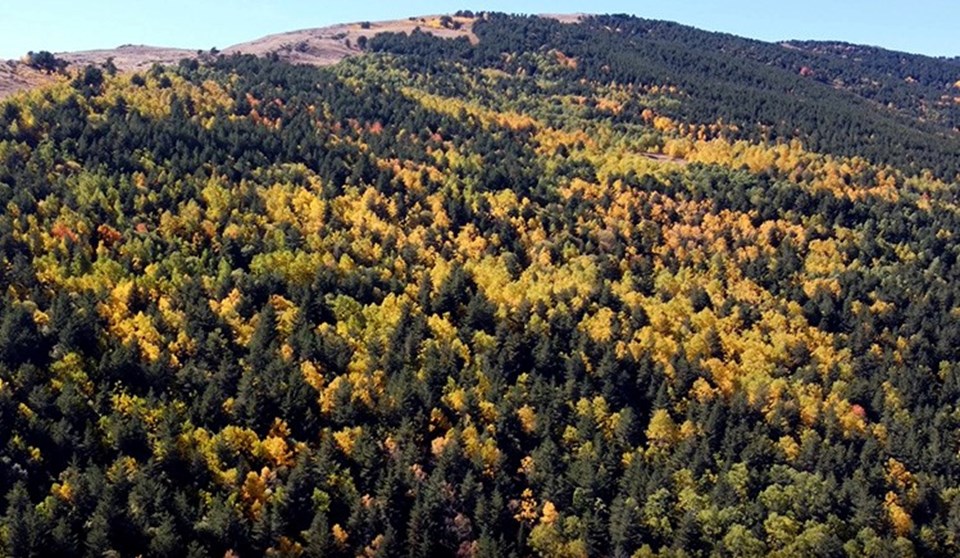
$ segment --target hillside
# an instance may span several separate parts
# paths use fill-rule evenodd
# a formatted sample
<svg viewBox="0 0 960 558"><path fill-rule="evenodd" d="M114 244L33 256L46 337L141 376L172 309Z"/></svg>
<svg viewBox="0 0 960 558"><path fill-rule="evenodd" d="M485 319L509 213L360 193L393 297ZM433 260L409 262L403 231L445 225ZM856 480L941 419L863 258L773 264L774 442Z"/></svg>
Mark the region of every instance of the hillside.
<svg viewBox="0 0 960 558"><path fill-rule="evenodd" d="M129 56L117 72L91 65L0 102L0 494L0 554L14 556L943 556L960 554L960 266L956 106L948 103L956 62L827 43L770 44L624 16L527 17L481 14L435 34L418 31L441 18L302 31L158 66Z"/></svg>
<svg viewBox="0 0 960 558"><path fill-rule="evenodd" d="M275 55L284 62L322 66L334 64L347 57L361 53L357 45L358 37L371 37L380 32L411 33L415 28L442 38L471 37L472 18L454 18L455 25L443 26L440 21L441 16L423 16L400 20L376 22L362 22L301 30L267 36L251 41L223 48L224 54L250 54L258 56ZM121 71L127 72L147 70L156 64L173 66L183 59L201 59L209 53L179 48L167 48L142 45L123 45L112 49L56 53L57 57L65 61L75 71L89 65L103 66L109 60ZM26 62L10 60L0 64L0 99L18 92L54 81L54 77L32 68Z"/></svg>
<svg viewBox="0 0 960 558"><path fill-rule="evenodd" d="M574 58L585 56L595 60L580 77L611 79L624 82L654 83L665 78L692 100L677 107L682 113L665 112L686 122L709 124L721 119L739 127L750 141L800 138L812 150L869 158L875 162L891 163L915 173L927 168L941 178L954 179L960 169L956 156L960 151L960 58L934 58L842 43L791 41L775 44L704 31L674 23L616 16L591 17L581 25L569 25L585 18L580 14L535 17L537 31L520 37L513 31L501 36L496 17L480 24L491 38L474 50L490 62L504 53L553 48ZM378 34L410 34L417 30L442 39L466 38L474 45L478 39L472 28L477 18L452 17L445 25L437 15L392 21L345 24L273 35L225 48L222 53L276 57L288 63L327 66L363 52L359 44ZM203 59L211 54L180 49L127 45L114 49L58 54L76 72L88 64L103 65L109 60L121 71L144 71L155 64L168 65L183 59ZM0 97L53 81L55 77L33 70L22 62L10 61L0 68ZM451 44L432 54L450 56ZM595 41L584 42L585 35L600 32Z"/></svg>

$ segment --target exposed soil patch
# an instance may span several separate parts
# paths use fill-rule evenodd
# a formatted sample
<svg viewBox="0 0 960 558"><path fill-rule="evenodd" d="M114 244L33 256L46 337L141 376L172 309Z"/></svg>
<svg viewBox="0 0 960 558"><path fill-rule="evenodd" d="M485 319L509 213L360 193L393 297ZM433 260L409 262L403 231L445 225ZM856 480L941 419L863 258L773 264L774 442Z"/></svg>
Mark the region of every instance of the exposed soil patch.
<svg viewBox="0 0 960 558"><path fill-rule="evenodd" d="M347 57L358 54L362 51L358 44L362 42L361 37L371 38L380 33L390 32L409 33L418 28L422 31L443 38L466 37L475 43L477 39L472 31L473 19L453 17L445 27L440 16L426 16L393 21L343 24L324 28L308 29L267 36L253 41L232 46L223 51L228 54L237 53L253 54L260 56L276 52L284 59L290 62L322 66L334 64Z"/></svg>
<svg viewBox="0 0 960 558"><path fill-rule="evenodd" d="M196 50L192 50L173 48L155 47L143 45L124 45L114 49L108 49L84 51L56 54L60 58L66 60L73 68L85 66L89 64L104 64L111 57L114 64L120 71L139 71L148 69L155 64L165 65L170 64L175 64L184 58L194 58L198 55Z"/></svg>
<svg viewBox="0 0 960 558"><path fill-rule="evenodd" d="M540 17L548 19L553 19L559 21L560 23L573 24L580 23L589 14L579 13L575 13L573 14L540 14Z"/></svg>
<svg viewBox="0 0 960 558"><path fill-rule="evenodd" d="M15 61L7 61L5 62L0 62L0 99L12 94L16 92L51 83L56 80L56 77L33 69L25 64Z"/></svg>

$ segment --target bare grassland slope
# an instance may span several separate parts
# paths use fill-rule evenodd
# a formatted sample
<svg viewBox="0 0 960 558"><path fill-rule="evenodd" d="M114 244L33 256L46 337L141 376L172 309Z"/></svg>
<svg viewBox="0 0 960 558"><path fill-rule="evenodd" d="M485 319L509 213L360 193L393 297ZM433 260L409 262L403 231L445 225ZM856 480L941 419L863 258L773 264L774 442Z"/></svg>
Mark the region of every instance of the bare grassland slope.
<svg viewBox="0 0 960 558"><path fill-rule="evenodd" d="M473 18L432 15L392 21L372 22L361 22L300 30L271 35L228 47L222 51L227 54L241 53L262 56L276 53L281 59L292 63L322 66L334 64L347 57L360 54L363 41L383 32L396 32L411 33L416 29L444 38L468 37L473 43L477 40L472 31ZM57 57L68 62L68 73L89 65L104 65L109 59L121 71L142 71L156 64L174 64L185 58L195 58L201 53L195 50L137 45L123 45L118 48L58 53ZM54 81L56 77L32 68L22 60L11 60L0 64L0 98Z"/></svg>

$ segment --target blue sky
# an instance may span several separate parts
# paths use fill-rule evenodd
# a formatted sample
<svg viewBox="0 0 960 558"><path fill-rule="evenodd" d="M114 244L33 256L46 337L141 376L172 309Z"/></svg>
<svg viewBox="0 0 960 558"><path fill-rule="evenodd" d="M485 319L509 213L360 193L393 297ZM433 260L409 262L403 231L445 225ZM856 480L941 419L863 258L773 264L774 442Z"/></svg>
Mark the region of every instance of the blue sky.
<svg viewBox="0 0 960 558"><path fill-rule="evenodd" d="M17 58L29 50L57 51L110 48L127 43L173 46L195 49L222 48L268 34L344 22L398 18L414 15L452 12L462 8L520 13L631 13L646 18L670 20L703 28L766 40L792 39L834 39L932 55L960 56L960 2L953 0L725 0L659 0L655 1L591 0L480 0L457 2L429 0L396 1L364 0L81 0L0 0L0 58Z"/></svg>

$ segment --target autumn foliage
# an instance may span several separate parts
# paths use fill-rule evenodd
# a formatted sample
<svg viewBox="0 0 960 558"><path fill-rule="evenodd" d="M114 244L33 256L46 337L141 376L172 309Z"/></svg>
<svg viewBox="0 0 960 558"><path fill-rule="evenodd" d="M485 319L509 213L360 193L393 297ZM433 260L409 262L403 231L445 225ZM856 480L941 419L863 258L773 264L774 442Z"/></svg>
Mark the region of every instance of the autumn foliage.
<svg viewBox="0 0 960 558"><path fill-rule="evenodd" d="M960 504L956 401L960 394L960 297L955 241L960 213L950 180L873 157L816 151L803 136L761 139L741 123L692 117L676 107L697 104L696 91L675 83L612 79L626 70L590 51L560 47L485 54L485 43L517 22L491 16L478 23L479 45L414 36L371 38L373 54L322 70L241 56L104 78L98 86L65 83L22 95L0 106L0 489L5 494L0 536L5 554L192 556L635 556L956 554Z"/></svg>

